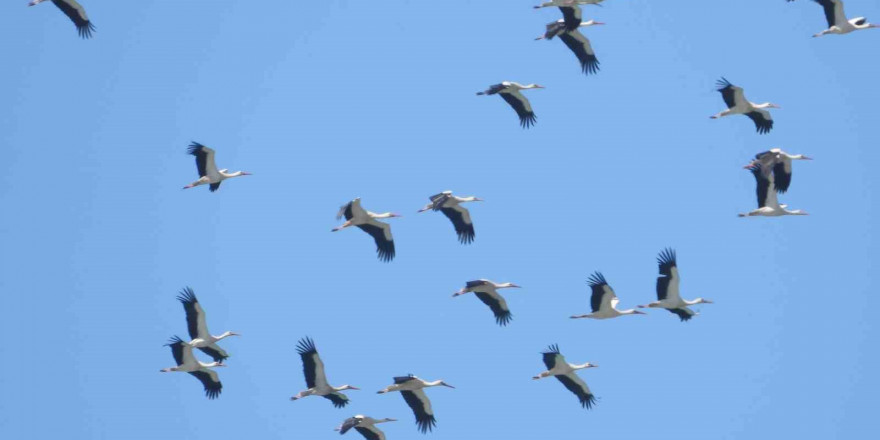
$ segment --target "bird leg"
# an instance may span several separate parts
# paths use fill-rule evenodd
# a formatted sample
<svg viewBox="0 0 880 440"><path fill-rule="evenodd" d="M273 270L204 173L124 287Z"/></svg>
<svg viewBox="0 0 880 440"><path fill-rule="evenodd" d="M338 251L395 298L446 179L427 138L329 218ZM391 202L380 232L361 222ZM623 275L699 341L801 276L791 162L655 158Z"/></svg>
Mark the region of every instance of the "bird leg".
<svg viewBox="0 0 880 440"><path fill-rule="evenodd" d="M332 229L332 232L335 232L346 228L352 226L352 223L350 219L340 226Z"/></svg>
<svg viewBox="0 0 880 440"><path fill-rule="evenodd" d="M711 119L717 119L722 117L729 116L731 113L730 109L726 109L728 110L725 110L716 114L717 115L710 116Z"/></svg>
<svg viewBox="0 0 880 440"><path fill-rule="evenodd" d="M537 380L548 377L552 375L550 372L551 371L545 371L536 376L535 376L531 379L536 380Z"/></svg>

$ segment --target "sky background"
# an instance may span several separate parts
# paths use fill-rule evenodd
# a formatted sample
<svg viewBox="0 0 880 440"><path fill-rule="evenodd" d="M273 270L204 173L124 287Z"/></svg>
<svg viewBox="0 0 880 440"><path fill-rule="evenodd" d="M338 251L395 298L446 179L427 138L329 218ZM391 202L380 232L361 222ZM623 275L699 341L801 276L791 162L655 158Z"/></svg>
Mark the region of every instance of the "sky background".
<svg viewBox="0 0 880 440"><path fill-rule="evenodd" d="M878 309L877 173L880 89L877 84L879 30L812 40L826 25L821 8L809 1L610 0L584 14L609 24L585 30L602 62L600 74L586 78L563 43L532 41L561 14L555 9L533 10L533 0L493 1L116 1L82 0L97 29L93 40L81 41L69 20L49 2L30 9L22 0L0 3L3 64L0 70L0 237L0 437L90 439L333 439L336 425L354 413L401 420L382 426L390 440L422 438L402 397L374 393L407 372L458 387L428 390L438 422L432 439L581 437L620 439L860 438L876 414ZM683 296L715 299L687 324L664 311L606 321L570 320L569 315L588 312L587 276L601 269L626 308L655 299L656 255L666 245L677 249ZM222 343L232 355L220 373L224 394L210 402L194 377L157 371L174 363L165 340L186 333L184 311L174 296L186 285L196 290L213 333L234 330L244 335ZM806 217L740 219L735 214L755 209L754 178L742 168L755 153L774 147L812 156L816 161L796 163L792 188L780 201L812 214ZM356 229L330 234L338 207L357 196L370 211L403 213L392 222L398 256L390 265L378 262L371 238ZM305 385L294 343L306 334L314 338L332 383L359 386L343 411L320 398L289 401ZM539 352L557 342L570 362L601 365L580 373L600 400L589 412L557 380L531 381L544 368ZM744 88L751 101L777 103L775 130L760 137L747 117L707 118L725 107L713 84L722 75ZM474 245L460 246L446 217L435 213L415 214L430 195L446 189L487 199L470 207L477 233ZM515 317L508 328L497 327L488 309L473 296L450 298L467 280L479 278L516 282L525 288L503 292ZM255 174L225 183L218 192L179 189L198 177L186 145L194 140L216 149L218 167ZM503 80L543 84L547 89L526 92L539 118L533 130L522 130L512 110L501 99L473 94ZM880 19L880 3L847 0L848 14Z"/></svg>

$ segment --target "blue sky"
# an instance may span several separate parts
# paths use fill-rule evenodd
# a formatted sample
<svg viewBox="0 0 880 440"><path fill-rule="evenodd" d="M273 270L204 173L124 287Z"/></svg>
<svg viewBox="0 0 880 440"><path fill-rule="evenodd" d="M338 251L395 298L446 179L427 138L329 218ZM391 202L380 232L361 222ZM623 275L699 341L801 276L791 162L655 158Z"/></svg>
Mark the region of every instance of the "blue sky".
<svg viewBox="0 0 880 440"><path fill-rule="evenodd" d="M532 11L533 1L367 2L118 2L82 0L97 28L94 40L81 41L68 20L49 3L29 9L24 0L0 4L5 62L0 73L0 146L1 266L0 438L138 439L177 438L331 439L340 420L357 413L402 420L384 427L389 439L418 438L409 409L398 395L375 395L396 375L412 373L458 386L428 391L439 423L432 439L515 438L586 435L598 438L860 438L874 412L878 363L876 196L880 178L869 166L877 162L877 31L812 39L826 25L820 8L811 2L610 0L585 14L609 25L586 30L602 63L600 75L586 78L561 42L533 42L557 10ZM215 333L233 329L245 335L223 344L231 352L221 398L210 402L192 377L157 373L174 362L163 342L187 331L176 293L187 284L198 294ZM683 296L713 298L689 324L664 311L603 322L567 319L588 309L586 278L601 269L626 307L654 299L655 255L665 246L677 248ZM735 214L755 208L753 177L741 168L754 153L774 147L811 155L816 161L797 163L791 190L780 201L812 213L808 218L739 219ZM377 262L370 238L355 229L331 234L337 207L358 195L367 209L405 214L392 222L398 257L391 265ZM307 334L315 339L333 384L353 383L352 406L339 411L323 399L287 400L305 387L294 342ZM570 362L594 362L601 367L580 373L601 400L588 412L558 382L529 380L544 368L538 352L557 342ZM759 137L747 118L708 119L724 105L713 84L722 75L745 89L750 100L780 103L773 132ZM446 189L488 200L471 208L478 237L469 248L459 245L446 218L434 213L415 215L429 195ZM224 184L219 192L179 189L197 176L185 146L194 139L216 149L219 167L255 173ZM515 319L507 329L496 326L489 311L474 296L450 297L467 280L483 277L525 286L505 293ZM527 93L539 118L537 126L525 132L502 100L473 94L502 79L547 86ZM880 20L880 4L848 0L848 14Z"/></svg>

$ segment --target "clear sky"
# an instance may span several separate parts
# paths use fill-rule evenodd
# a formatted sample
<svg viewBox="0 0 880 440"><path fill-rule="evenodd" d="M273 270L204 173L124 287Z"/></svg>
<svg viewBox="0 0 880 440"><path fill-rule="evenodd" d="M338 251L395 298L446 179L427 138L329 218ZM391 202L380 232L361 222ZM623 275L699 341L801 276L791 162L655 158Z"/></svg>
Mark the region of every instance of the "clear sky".
<svg viewBox="0 0 880 440"><path fill-rule="evenodd" d="M0 4L3 63L0 72L0 238L0 437L90 439L331 439L343 418L359 413L402 420L383 426L390 440L421 438L401 396L374 394L396 375L411 373L457 386L429 390L438 422L434 439L582 437L618 439L860 438L876 413L878 309L877 175L879 30L814 39L809 36L826 28L821 8L809 1L610 0L584 14L609 24L586 30L602 63L600 74L587 78L563 43L533 41L559 14L556 9L532 10L534 0L493 1L82 1L97 29L93 40L80 41L71 22L49 3L30 9L20 0ZM207 401L198 382L187 375L158 373L174 361L164 343L171 335L187 336L183 309L174 297L183 286L193 286L216 334L230 329L244 334L223 344L231 353L220 399ZM714 299L688 324L665 311L601 322L567 318L588 311L587 276L601 269L626 308L655 299L656 254L667 245L677 249L683 296ZM780 200L810 217L740 219L735 214L755 208L754 179L743 167L754 153L775 147L816 158L796 165L792 187ZM398 257L391 265L376 261L372 239L355 229L331 234L338 206L357 196L370 211L403 213L392 221ZM315 339L333 384L358 385L344 411L319 398L289 401L305 384L294 342L307 334ZM539 352L557 342L570 362L599 364L581 374L601 400L588 412L558 382L529 379L544 369ZM744 88L751 101L780 103L773 132L760 137L747 117L707 118L725 107L713 84L722 75ZM448 221L438 213L415 214L430 195L446 189L487 199L470 207L478 235L472 247L459 245ZM497 327L488 309L472 296L451 299L452 293L474 277L516 282L524 289L504 292L515 318L508 328ZM219 192L179 189L198 176L185 146L193 139L216 149L218 166L255 174L224 183ZM547 87L526 92L539 116L535 128L523 131L503 100L473 93L505 79ZM848 14L880 20L880 3L847 0Z"/></svg>

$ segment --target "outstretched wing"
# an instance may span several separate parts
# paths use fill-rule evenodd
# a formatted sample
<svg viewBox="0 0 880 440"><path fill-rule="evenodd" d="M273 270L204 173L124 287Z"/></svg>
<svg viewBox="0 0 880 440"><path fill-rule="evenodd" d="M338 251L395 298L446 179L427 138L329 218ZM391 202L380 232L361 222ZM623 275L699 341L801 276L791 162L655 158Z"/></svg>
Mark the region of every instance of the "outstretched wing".
<svg viewBox="0 0 880 440"><path fill-rule="evenodd" d="M434 416L430 401L422 389L411 391L402 391L401 394L409 407L411 408L414 414L418 428L422 433L426 433L432 430L436 425L436 420Z"/></svg>
<svg viewBox="0 0 880 440"><path fill-rule="evenodd" d="M322 388L328 386L327 381L325 376L324 365L318 354L314 341L311 338L307 337L300 340L297 345L297 351L301 357L303 365L303 370L308 388L315 388L316 386Z"/></svg>
<svg viewBox="0 0 880 440"><path fill-rule="evenodd" d="M472 243L475 237L475 230L468 210L460 205L456 205L448 208L440 208L443 214L451 221L458 236L459 241L463 244L468 244Z"/></svg>
<svg viewBox="0 0 880 440"><path fill-rule="evenodd" d="M521 126L524 128L528 128L532 126L536 123L536 116L533 111L528 99L517 90L510 90L499 94L516 112L519 117Z"/></svg>
<svg viewBox="0 0 880 440"><path fill-rule="evenodd" d="M88 17L84 8L76 0L52 0L56 7L58 7L76 26L79 36L85 39L91 38L92 33L95 29Z"/></svg>
<svg viewBox="0 0 880 440"><path fill-rule="evenodd" d="M561 34L558 36L577 57L581 65L583 73L588 74L596 74L599 70L599 62L591 46L589 39L575 29Z"/></svg>
<svg viewBox="0 0 880 440"><path fill-rule="evenodd" d="M380 222L372 219L369 223L356 226L371 236L375 240L377 256L381 261L388 262L392 261L396 253L390 225L386 223Z"/></svg>
<svg viewBox="0 0 880 440"><path fill-rule="evenodd" d="M509 309L504 298L495 292L492 293L478 292L473 293L485 304L490 308L494 315L498 325L505 326L512 320L512 314Z"/></svg>

